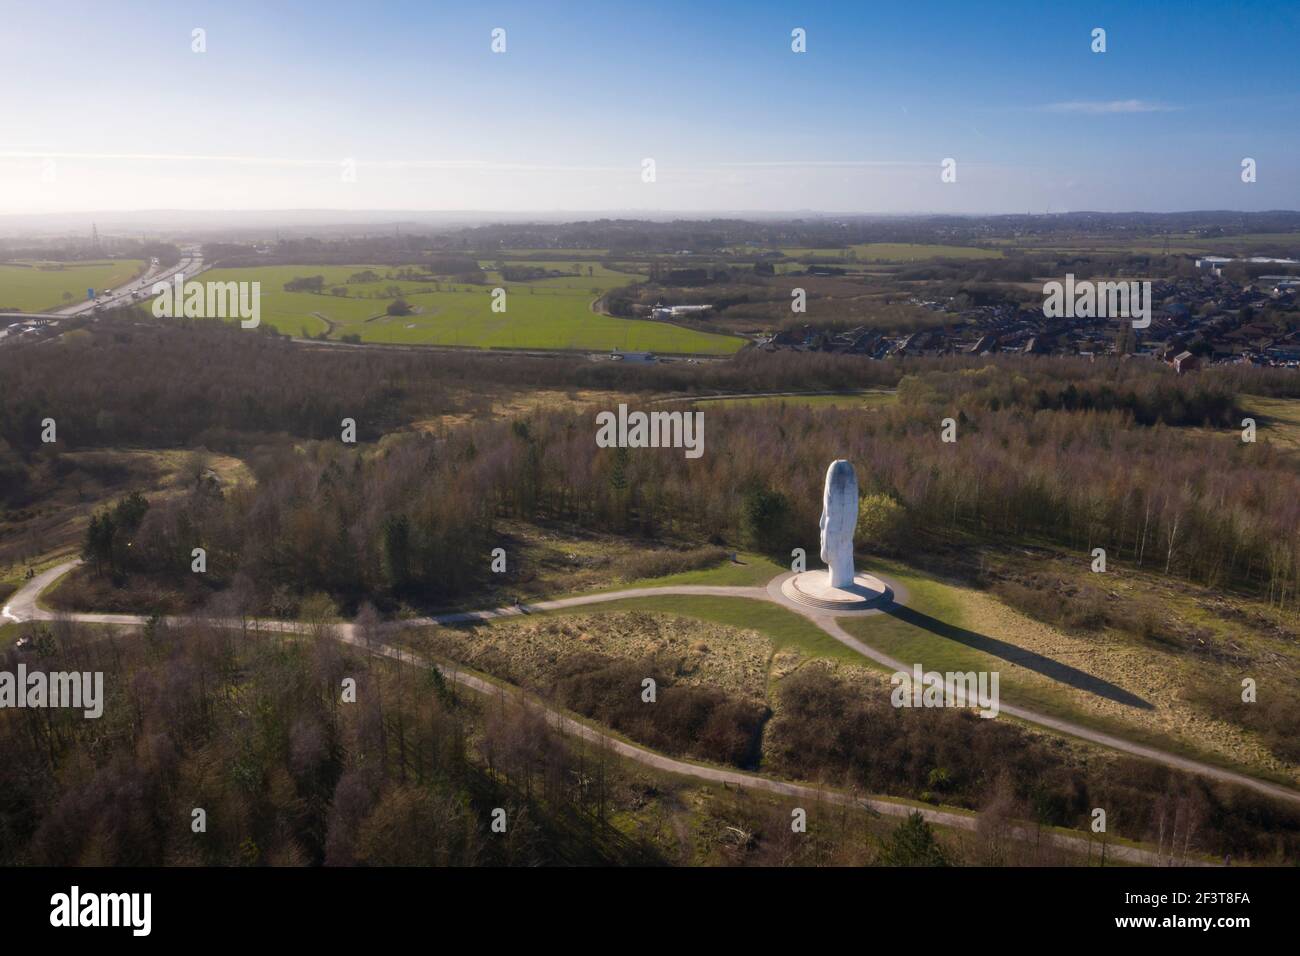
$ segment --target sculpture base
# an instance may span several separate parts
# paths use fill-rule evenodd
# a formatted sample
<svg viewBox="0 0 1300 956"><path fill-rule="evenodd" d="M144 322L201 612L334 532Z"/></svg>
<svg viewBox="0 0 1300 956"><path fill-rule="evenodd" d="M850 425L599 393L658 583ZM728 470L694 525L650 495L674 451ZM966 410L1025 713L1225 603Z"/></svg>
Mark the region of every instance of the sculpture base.
<svg viewBox="0 0 1300 956"><path fill-rule="evenodd" d="M891 588L873 575L858 572L851 585L839 588L829 586L829 574L825 569L816 571L807 571L787 577L781 584L781 592L790 600L806 606L841 612L849 612L872 609L893 601L893 592Z"/></svg>

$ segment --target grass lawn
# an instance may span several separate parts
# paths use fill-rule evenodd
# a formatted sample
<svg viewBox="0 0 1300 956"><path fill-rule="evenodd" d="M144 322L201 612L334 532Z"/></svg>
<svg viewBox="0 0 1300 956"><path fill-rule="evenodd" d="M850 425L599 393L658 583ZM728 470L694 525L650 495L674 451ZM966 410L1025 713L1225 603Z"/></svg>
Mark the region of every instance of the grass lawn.
<svg viewBox="0 0 1300 956"><path fill-rule="evenodd" d="M832 638L805 618L777 605L751 599L700 595L673 596L628 599L541 613L552 614L586 614L635 610L678 615L760 631L771 640L776 650L792 646L811 656L836 659L867 666L873 663ZM698 585L761 587L790 569L759 555L741 552L737 562L726 561L715 567L659 577L635 580L584 593L597 593L635 588Z"/></svg>
<svg viewBox="0 0 1300 956"><path fill-rule="evenodd" d="M135 259L69 263L22 262L0 264L0 308L34 312L58 308L85 301L87 289L92 288L98 293L104 289L113 288L137 276L144 269L144 261Z"/></svg>
<svg viewBox="0 0 1300 956"><path fill-rule="evenodd" d="M562 290L576 294L593 297L611 289L624 286L642 279L640 275L611 269L601 264L558 260L532 260L524 262L512 262L508 260L480 260L480 264L492 285L504 285L508 290L529 287L554 290ZM562 274L551 277L515 283L503 282L496 266L501 261L504 265L532 269L539 269Z"/></svg>

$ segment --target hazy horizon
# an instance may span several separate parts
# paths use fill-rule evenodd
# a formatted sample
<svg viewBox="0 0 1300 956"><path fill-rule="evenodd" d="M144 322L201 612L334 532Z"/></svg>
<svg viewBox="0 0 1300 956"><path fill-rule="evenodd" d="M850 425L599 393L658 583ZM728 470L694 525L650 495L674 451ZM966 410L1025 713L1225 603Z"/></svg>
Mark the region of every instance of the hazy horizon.
<svg viewBox="0 0 1300 956"><path fill-rule="evenodd" d="M379 210L316 209L217 210L92 210L45 213L0 213L0 236L10 241L27 239L50 241L87 236L93 228L104 236L127 233L198 237L241 235L246 237L270 230L289 233L310 231L339 230L352 234L361 231L409 227L416 230L456 229L495 225L542 223L565 224L602 221L695 222L721 220L754 222L892 220L1024 218L1024 213L949 213L925 211L900 213L812 210L777 212L746 210L576 210L524 211L383 209ZM1148 210L1101 211L1089 210L1032 215L1033 219L1095 216L1118 217L1128 216L1245 215L1275 214L1300 216L1300 210L1187 210L1156 212Z"/></svg>

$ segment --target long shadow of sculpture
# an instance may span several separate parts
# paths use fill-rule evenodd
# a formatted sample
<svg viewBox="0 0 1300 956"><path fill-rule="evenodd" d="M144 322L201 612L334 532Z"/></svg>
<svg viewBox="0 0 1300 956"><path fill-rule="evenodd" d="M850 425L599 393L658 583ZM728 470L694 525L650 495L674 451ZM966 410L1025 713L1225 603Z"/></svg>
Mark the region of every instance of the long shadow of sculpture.
<svg viewBox="0 0 1300 956"><path fill-rule="evenodd" d="M1018 646L947 623L910 608L891 603L883 611L899 620L977 650L982 651L1060 682L1121 704L1147 710L1154 709L1153 705L1125 689L1073 667Z"/></svg>

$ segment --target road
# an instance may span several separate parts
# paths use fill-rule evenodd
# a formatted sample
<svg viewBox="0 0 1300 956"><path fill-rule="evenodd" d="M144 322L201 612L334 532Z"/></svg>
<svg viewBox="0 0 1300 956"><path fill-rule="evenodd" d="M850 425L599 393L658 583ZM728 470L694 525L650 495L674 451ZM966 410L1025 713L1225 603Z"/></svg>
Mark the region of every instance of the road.
<svg viewBox="0 0 1300 956"><path fill-rule="evenodd" d="M928 820L947 826L973 830L974 816L794 783L675 759L625 741L580 722L519 689L509 689L475 675L447 668L411 651L388 644L367 645L351 622L334 626L339 640L379 655L424 667L436 666L453 682L485 694L509 693L545 711L548 721L560 731L610 748L619 755L665 772L810 800L865 807L882 814L900 816L918 808ZM409 619L385 625L383 631L451 624L485 622L535 613L643 597L682 596L720 596L773 602L801 614L837 641L892 670L910 672L911 666L882 653L850 635L831 617L787 600L779 589L783 574L764 587L685 585L625 589L492 609L452 613ZM1003 702L1000 711L1043 727L1182 770L1251 789L1277 799L1300 804L1300 792L1244 774L1206 764ZM40 593L81 562L72 560L50 568L25 583L0 610L0 620L15 622L61 618L99 625L141 626L148 619L141 615L49 612L38 603ZM1108 856L1137 863L1156 864L1166 862L1150 850L1112 845L1107 848ZM247 626L280 633L306 633L307 627L292 621L262 620L228 622L231 627ZM1088 838L1056 833L1042 834L1061 847L1086 852L1097 843ZM1036 834L1023 829L1016 834L1027 839Z"/></svg>
<svg viewBox="0 0 1300 956"><path fill-rule="evenodd" d="M155 283L170 280L179 272L188 280L203 270L203 261L198 247L185 247L179 262L173 266L162 268L152 265L139 277L93 300L84 301L53 312L54 315L73 316L92 312L97 308L106 310L147 298L151 288Z"/></svg>
<svg viewBox="0 0 1300 956"><path fill-rule="evenodd" d="M101 295L93 300L86 300L55 310L40 313L0 312L0 324L8 325L28 321L38 321L52 327L57 325L61 319L93 314L98 310L104 311L137 302L146 301L153 285L158 282L169 281L178 273L183 275L187 281L202 272L205 268L199 248L185 248L177 265L167 267L149 266L142 275L116 288L108 295ZM18 340L16 335L0 335L0 342L10 339Z"/></svg>

